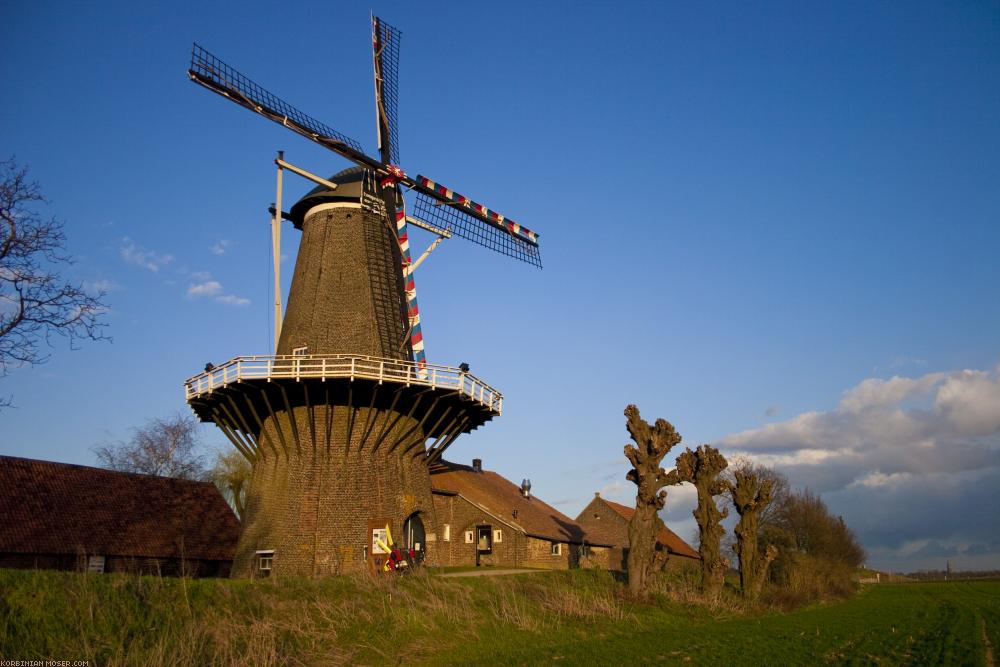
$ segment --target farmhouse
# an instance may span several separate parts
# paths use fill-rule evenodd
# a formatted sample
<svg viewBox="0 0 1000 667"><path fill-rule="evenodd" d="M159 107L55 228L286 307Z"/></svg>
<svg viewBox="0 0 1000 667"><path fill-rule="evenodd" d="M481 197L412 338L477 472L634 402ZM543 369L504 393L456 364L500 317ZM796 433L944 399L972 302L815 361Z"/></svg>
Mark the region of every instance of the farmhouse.
<svg viewBox="0 0 1000 667"><path fill-rule="evenodd" d="M28 569L85 569L98 572L132 572L198 576L228 576L239 533L239 523L229 506L211 483L126 473L76 465L0 456L0 567Z"/></svg>
<svg viewBox="0 0 1000 667"><path fill-rule="evenodd" d="M564 569L580 567L609 567L609 544L590 539L579 524L531 494L529 485L518 486L496 473L482 469L481 459L474 459L472 467L444 461L431 469L431 488L438 524L433 543L428 544L429 562L438 565L486 565Z"/></svg>
<svg viewBox="0 0 1000 667"><path fill-rule="evenodd" d="M590 539L613 545L609 555L612 569L625 570L629 545L628 532L628 524L635 509L602 498L598 491L592 500L581 512L576 519L576 523L583 528ZM657 549L668 551L669 557L666 566L668 570L674 570L690 568L698 565L700 560L698 552L691 547L672 531L658 518L660 525L657 541Z"/></svg>

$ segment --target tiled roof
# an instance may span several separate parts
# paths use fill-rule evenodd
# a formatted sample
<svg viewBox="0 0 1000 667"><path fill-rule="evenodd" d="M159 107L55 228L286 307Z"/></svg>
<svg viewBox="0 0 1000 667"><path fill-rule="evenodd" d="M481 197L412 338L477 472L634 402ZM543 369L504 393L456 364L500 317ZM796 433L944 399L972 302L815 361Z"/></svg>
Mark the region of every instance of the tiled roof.
<svg viewBox="0 0 1000 667"><path fill-rule="evenodd" d="M580 543L584 541L584 532L579 524L533 495L529 498L523 497L520 487L496 473L488 470L477 472L471 467L443 461L431 470L432 490L457 493L469 501L487 510L502 520L532 536L558 541ZM588 538L587 543L602 544L593 541ZM513 517L513 510L517 510L517 517Z"/></svg>
<svg viewBox="0 0 1000 667"><path fill-rule="evenodd" d="M603 498L597 498L594 500L604 503L623 519L626 525L624 533L612 526L598 525L592 521L587 521L581 514L580 523L584 527L588 535L594 535L596 539L609 540L613 543L620 546L627 546L627 522L632 519L635 509ZM661 522L661 528L657 536L657 541L667 549L669 553L687 557L700 559L699 553Z"/></svg>
<svg viewBox="0 0 1000 667"><path fill-rule="evenodd" d="M28 459L0 456L0 553L84 554L216 560L232 560L239 533L239 523L229 506L212 483L125 473L89 467Z"/></svg>

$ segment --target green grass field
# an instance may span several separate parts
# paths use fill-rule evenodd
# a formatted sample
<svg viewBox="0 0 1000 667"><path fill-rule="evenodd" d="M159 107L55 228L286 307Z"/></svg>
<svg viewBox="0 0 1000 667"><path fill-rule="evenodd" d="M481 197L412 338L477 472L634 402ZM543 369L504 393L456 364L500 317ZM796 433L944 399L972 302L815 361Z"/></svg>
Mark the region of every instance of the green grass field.
<svg viewBox="0 0 1000 667"><path fill-rule="evenodd" d="M542 573L504 577L442 579L421 574L398 579L335 578L316 581L293 579L260 582L205 580L0 570L0 659L90 660L90 664L196 665L475 664L622 664L789 665L821 664L988 665L986 646L1000 647L1000 581L875 585L848 601L783 613L740 610L732 598L713 608L681 602L690 592L682 582L663 580L661 592L642 604L627 599L622 585L606 573L581 571Z"/></svg>

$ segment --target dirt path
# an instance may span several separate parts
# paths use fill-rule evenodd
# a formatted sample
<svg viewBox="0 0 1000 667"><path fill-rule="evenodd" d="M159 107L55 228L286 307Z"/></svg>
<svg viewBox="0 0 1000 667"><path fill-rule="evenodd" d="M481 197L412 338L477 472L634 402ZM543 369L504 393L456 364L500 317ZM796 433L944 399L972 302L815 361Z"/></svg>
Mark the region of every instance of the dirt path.
<svg viewBox="0 0 1000 667"><path fill-rule="evenodd" d="M479 569L481 570L445 573L437 576L444 578L455 577L499 576L506 575L524 574L540 572L544 570L526 569Z"/></svg>

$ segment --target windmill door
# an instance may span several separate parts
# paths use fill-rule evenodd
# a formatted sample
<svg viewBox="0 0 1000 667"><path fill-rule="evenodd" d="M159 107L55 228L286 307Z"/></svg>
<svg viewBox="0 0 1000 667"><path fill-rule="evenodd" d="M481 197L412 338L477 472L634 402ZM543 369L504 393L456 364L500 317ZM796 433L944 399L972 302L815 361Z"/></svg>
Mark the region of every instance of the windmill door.
<svg viewBox="0 0 1000 667"><path fill-rule="evenodd" d="M426 556L426 542L425 529L422 521L418 513L414 513L404 522L403 533L406 546L414 550L418 561L422 561Z"/></svg>

